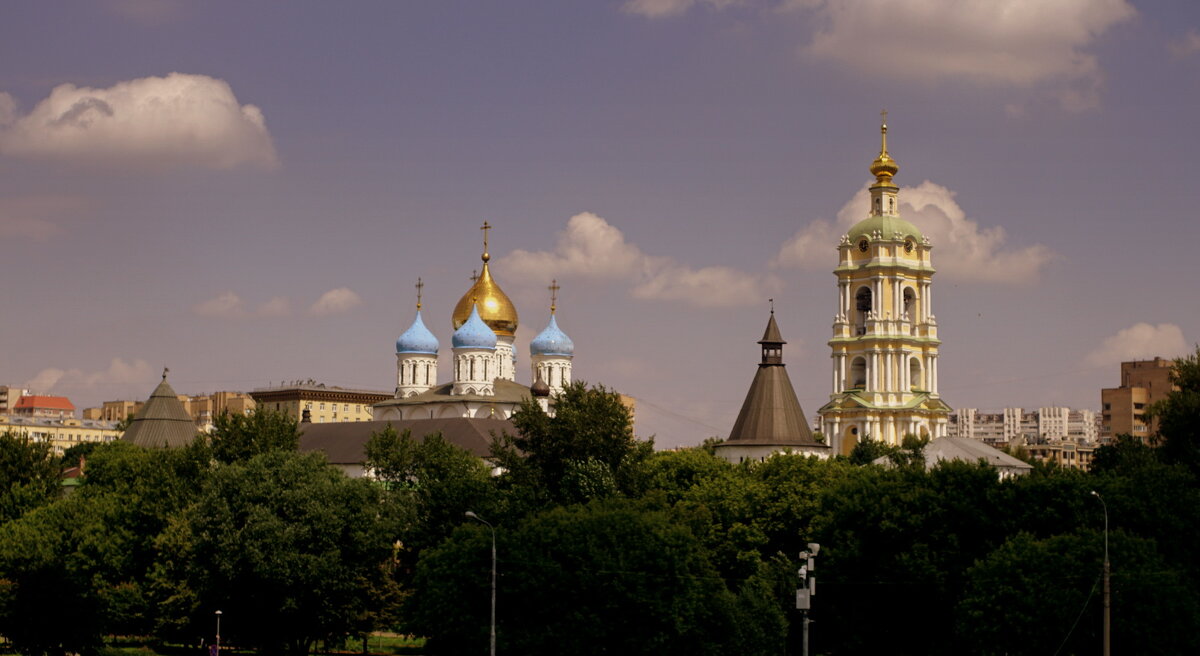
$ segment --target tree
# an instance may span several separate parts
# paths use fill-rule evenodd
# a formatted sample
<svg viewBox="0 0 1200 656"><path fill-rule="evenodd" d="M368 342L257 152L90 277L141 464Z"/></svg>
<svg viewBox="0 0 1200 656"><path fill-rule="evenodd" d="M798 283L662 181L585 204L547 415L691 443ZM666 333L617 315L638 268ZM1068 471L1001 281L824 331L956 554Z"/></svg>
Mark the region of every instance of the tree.
<svg viewBox="0 0 1200 656"><path fill-rule="evenodd" d="M398 595L390 571L397 525L394 506L381 503L381 489L369 481L348 479L318 455L273 450L234 464L216 468L197 501L176 517L159 541L164 560L155 573L156 598L166 614L160 629L164 634L191 639L210 633L212 612L221 608L226 618L221 630L234 643L258 648L267 654L306 654L315 640L334 642L370 631L390 621Z"/></svg>
<svg viewBox="0 0 1200 656"><path fill-rule="evenodd" d="M413 439L409 430L398 433L390 424L382 430L373 434L366 446L367 463L377 478L385 482L394 501L413 511L414 520L405 527L402 537L405 548L416 552L440 542L461 524L465 511L472 510L488 517L496 504L495 490L491 482L490 468L484 461L469 452L446 441L440 433L433 433L420 440Z"/></svg>
<svg viewBox="0 0 1200 656"><path fill-rule="evenodd" d="M849 456L850 462L857 465L865 465L873 463L877 458L893 455L896 451L896 447L889 445L882 441L872 439L870 436L864 436L864 438L856 443Z"/></svg>
<svg viewBox="0 0 1200 656"><path fill-rule="evenodd" d="M1094 474L1111 473L1127 473L1145 467L1152 467L1160 464L1158 453L1155 449L1139 439L1129 434L1120 434L1108 443L1100 446L1094 453L1089 471Z"/></svg>
<svg viewBox="0 0 1200 656"><path fill-rule="evenodd" d="M57 496L60 483L57 459L53 457L49 443L32 441L27 435L7 431L0 435L0 524L20 516L31 509L48 502Z"/></svg>
<svg viewBox="0 0 1200 656"><path fill-rule="evenodd" d="M956 612L956 630L961 639L962 653L998 656L1030 652L1093 653L1101 650L1101 579L1104 537L1102 532L1091 530L1037 539L1027 533L1020 533L968 569L965 595ZM1157 554L1153 542L1116 531L1109 536L1112 563L1112 604L1118 618L1113 634L1113 653L1164 654L1196 653L1200 646L1195 630L1200 618L1196 592Z"/></svg>
<svg viewBox="0 0 1200 656"><path fill-rule="evenodd" d="M297 421L284 413L264 408L259 408L247 414L223 412L215 418L213 430L209 436L214 458L221 462L230 463L248 460L256 455L276 450L295 451L299 443L299 433Z"/></svg>
<svg viewBox="0 0 1200 656"><path fill-rule="evenodd" d="M149 596L148 576L159 560L156 541L172 517L190 504L208 470L210 457L202 443L181 449L143 449L123 441L98 446L92 451L87 478L72 496L32 510L0 531L0 578L5 580L0 598L0 632L13 640L25 654L88 652L98 648L102 634L147 634L153 629L158 607Z"/></svg>
<svg viewBox="0 0 1200 656"><path fill-rule="evenodd" d="M577 381L566 387L555 400L554 415L550 416L534 401L526 399L511 418L518 433L514 436L505 435L493 443L493 457L507 472L508 481L516 486L524 486L526 492L536 500L569 503L619 494L637 494L644 484L641 465L653 450L653 441L638 441L634 435L629 411L618 394L601 386L588 388L585 383Z"/></svg>
<svg viewBox="0 0 1200 656"><path fill-rule="evenodd" d="M501 578L498 588L499 652L531 655L586 654L777 654L782 644L782 619L763 598L770 595L760 583L748 585L740 595L730 592L711 564L707 551L672 510L627 500L610 500L548 510L530 517L513 529L497 526ZM421 559L409 611L410 629L431 637L427 647L431 653L470 653L487 644L490 555L490 534L483 526L467 525Z"/></svg>
<svg viewBox="0 0 1200 656"><path fill-rule="evenodd" d="M1166 461L1186 465L1193 473L1200 474L1200 345L1195 352L1187 356L1175 359L1169 380L1177 388L1169 393L1167 397L1153 404L1147 414L1158 420L1158 432L1156 440Z"/></svg>

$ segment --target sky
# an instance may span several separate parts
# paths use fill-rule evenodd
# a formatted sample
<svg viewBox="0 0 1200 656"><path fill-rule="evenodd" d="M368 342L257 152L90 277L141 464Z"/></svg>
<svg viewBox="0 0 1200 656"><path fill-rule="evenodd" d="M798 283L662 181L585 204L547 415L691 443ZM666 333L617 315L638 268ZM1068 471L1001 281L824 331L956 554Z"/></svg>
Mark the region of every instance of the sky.
<svg viewBox="0 0 1200 656"><path fill-rule="evenodd" d="M165 365L178 393L247 390L298 379L387 391L396 385L394 341L413 321L418 276L424 281L422 317L442 343L441 382L449 381L450 314L480 265L481 223L490 222L493 275L519 309L518 381L528 384L528 342L548 323L550 280L559 281L557 323L575 342L574 376L636 397L638 433L664 449L728 435L754 374L772 297L790 376L809 418L829 397L837 238L866 214L867 169L879 150L880 110L888 109L889 150L900 164L901 212L933 242L933 307L941 336L940 394L954 408L1100 407L1100 388L1118 386L1121 360L1186 354L1200 338L1196 157L1200 90L1200 6L1189 0L681 0L288 3L107 0L91 3L7 2L0 9L0 383L69 396L78 408L149 396Z"/></svg>

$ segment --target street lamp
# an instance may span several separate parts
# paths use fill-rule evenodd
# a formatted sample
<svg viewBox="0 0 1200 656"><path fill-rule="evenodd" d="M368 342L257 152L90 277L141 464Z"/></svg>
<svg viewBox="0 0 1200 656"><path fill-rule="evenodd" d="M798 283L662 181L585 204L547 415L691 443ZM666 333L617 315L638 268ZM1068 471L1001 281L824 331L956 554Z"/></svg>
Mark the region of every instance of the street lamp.
<svg viewBox="0 0 1200 656"><path fill-rule="evenodd" d="M220 622L222 614L222 610L215 610L216 625L216 629L215 642L216 650L219 654L220 644Z"/></svg>
<svg viewBox="0 0 1200 656"><path fill-rule="evenodd" d="M496 540L495 529L493 525L480 517L474 511L466 511L465 516L484 524L491 530L492 544L491 601L490 634L490 656L496 656L496 597L497 575Z"/></svg>
<svg viewBox="0 0 1200 656"><path fill-rule="evenodd" d="M802 656L809 656L809 625L811 621L807 615L811 607L811 599L815 594L816 578L812 573L815 568L815 560L820 550L820 543L807 543L807 550L799 553L800 560L804 563L798 570L801 586L796 592L796 607L801 611L802 617L801 623L802 629Z"/></svg>
<svg viewBox="0 0 1200 656"><path fill-rule="evenodd" d="M1108 515L1106 503L1098 492L1092 490L1091 495L1096 497L1103 506L1105 525L1104 533L1103 594L1103 656L1110 656L1111 640L1111 599L1110 580L1111 574L1108 544Z"/></svg>

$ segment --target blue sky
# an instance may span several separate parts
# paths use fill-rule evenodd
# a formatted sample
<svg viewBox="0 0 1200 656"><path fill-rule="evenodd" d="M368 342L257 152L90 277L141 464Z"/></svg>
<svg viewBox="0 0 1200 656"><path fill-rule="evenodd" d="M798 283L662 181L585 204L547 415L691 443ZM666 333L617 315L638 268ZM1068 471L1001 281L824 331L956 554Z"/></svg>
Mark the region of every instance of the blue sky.
<svg viewBox="0 0 1200 656"><path fill-rule="evenodd" d="M0 382L69 395L80 408L108 399L146 397L164 365L180 393L243 389L299 377L379 390L395 386L394 339L412 321L416 277L425 279L425 321L448 346L450 313L479 263L479 224L491 221L495 275L521 311L519 379L527 382L526 344L548 321L548 283L560 281L559 324L577 344L576 377L612 386L639 399L638 431L669 447L728 433L754 371L769 298L775 298L790 376L810 416L828 397L836 238L866 211L856 205L878 147L879 111L886 106L904 211L934 242L934 307L942 335L941 394L953 407L1099 407L1099 388L1117 385L1120 359L1179 355L1200 338L1200 305L1195 300L1195 107L1200 105L1200 8L1185 1L1037 0L638 0L627 2L190 3L114 0L89 4L9 3L0 8L0 265L6 284L0 323Z"/></svg>

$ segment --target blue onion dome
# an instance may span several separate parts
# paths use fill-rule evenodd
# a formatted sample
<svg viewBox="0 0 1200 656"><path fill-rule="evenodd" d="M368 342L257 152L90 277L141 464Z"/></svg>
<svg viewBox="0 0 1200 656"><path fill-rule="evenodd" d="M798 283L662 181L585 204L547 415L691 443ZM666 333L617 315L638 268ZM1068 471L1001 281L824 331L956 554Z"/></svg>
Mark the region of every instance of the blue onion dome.
<svg viewBox="0 0 1200 656"><path fill-rule="evenodd" d="M451 345L455 348L476 348L495 349L497 342L496 333L481 319L477 307L473 307L470 317L454 332Z"/></svg>
<svg viewBox="0 0 1200 656"><path fill-rule="evenodd" d="M414 323L396 340L396 353L413 353L437 355L439 347L439 342L432 332L427 328L423 322L420 311L418 309Z"/></svg>
<svg viewBox="0 0 1200 656"><path fill-rule="evenodd" d="M556 318L552 313L548 326L536 337L530 343L530 355L546 355L573 356L574 345L572 341L557 325Z"/></svg>

